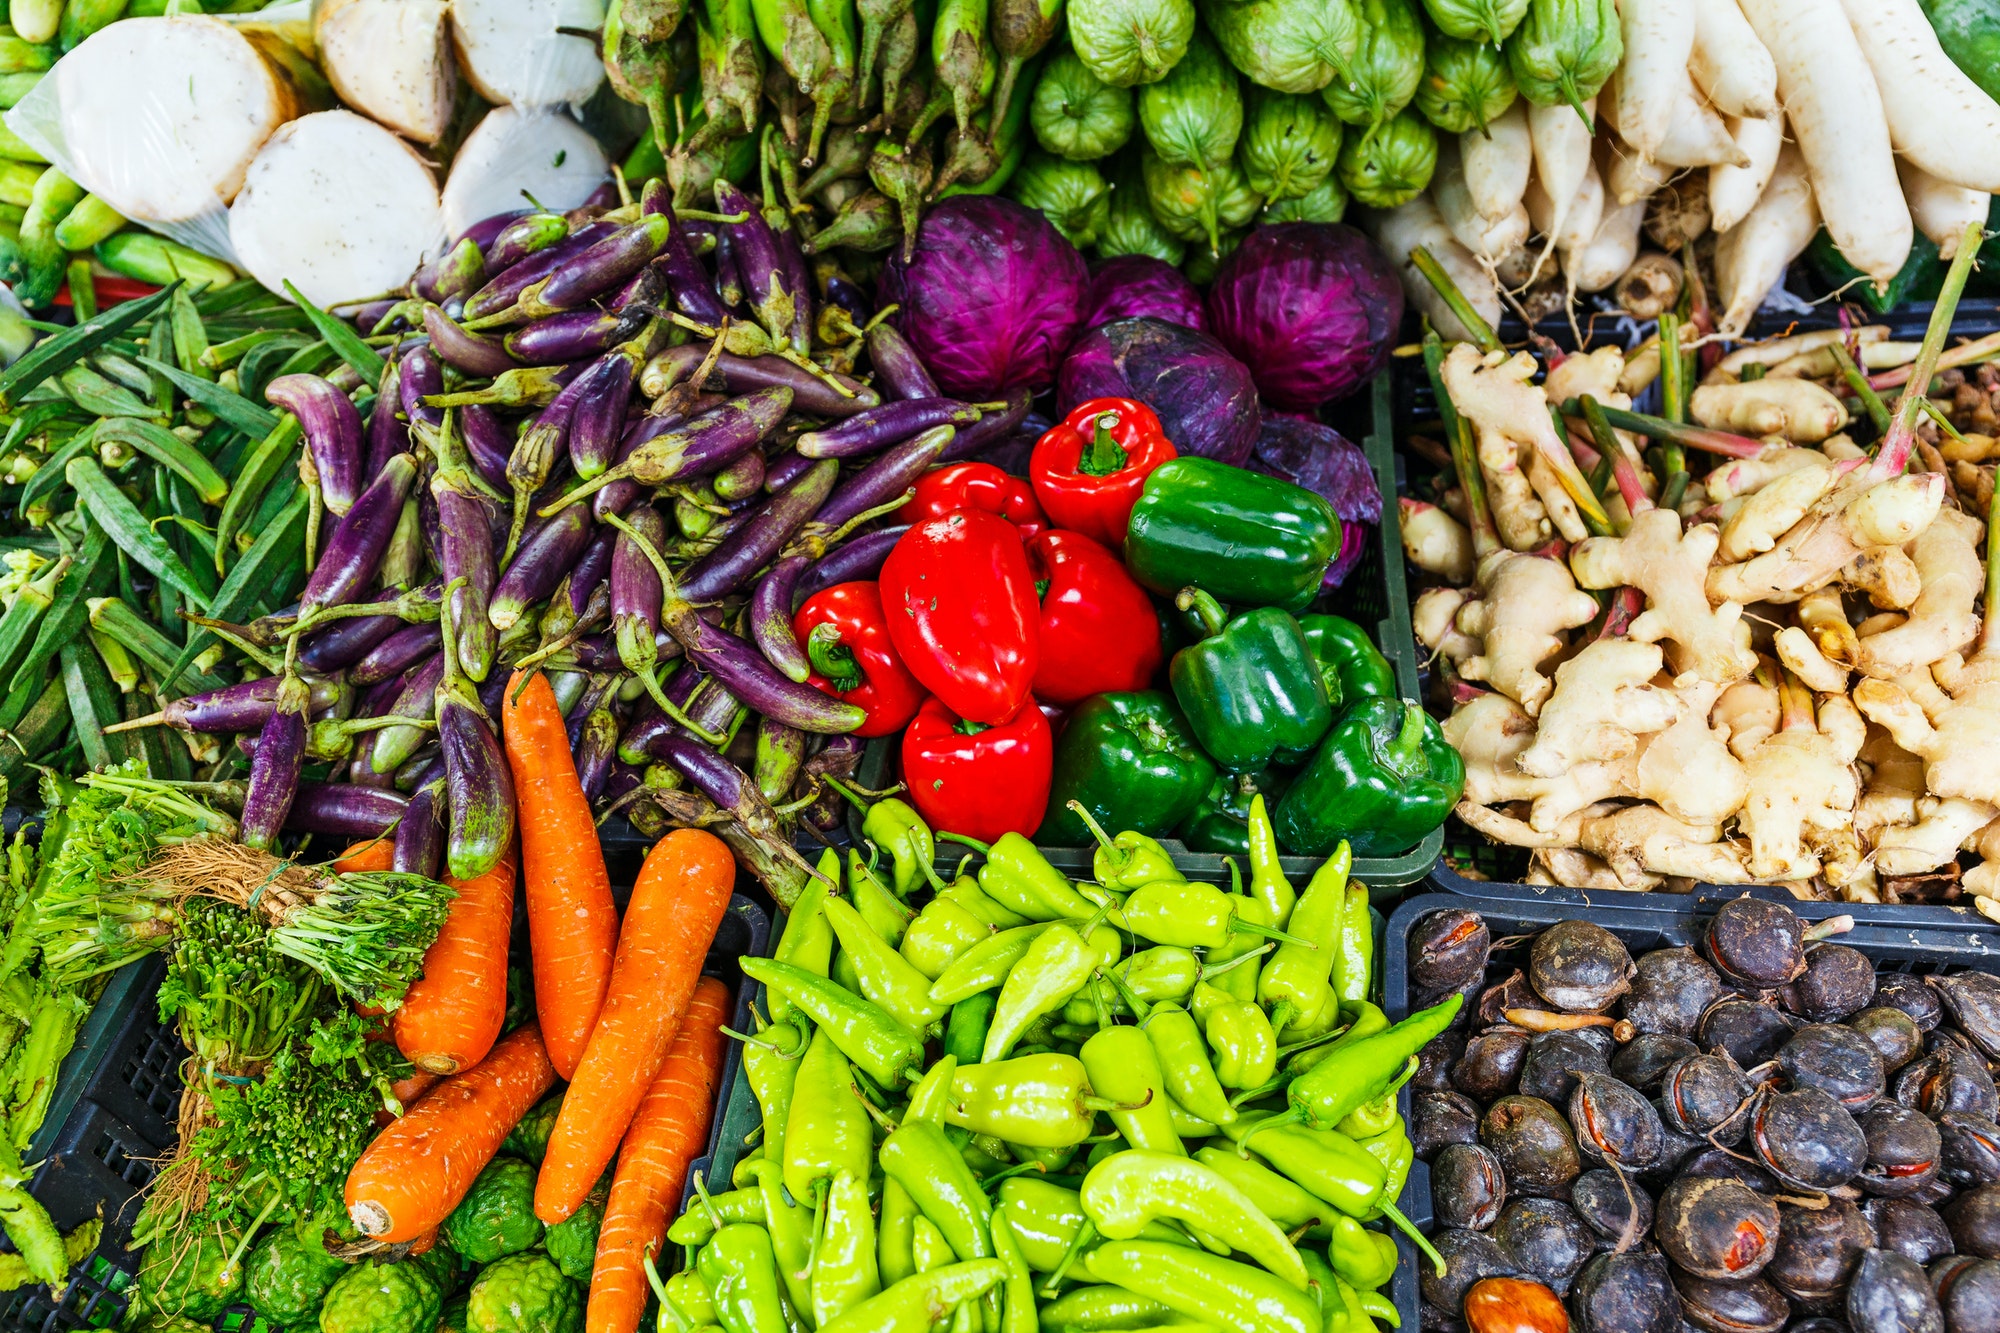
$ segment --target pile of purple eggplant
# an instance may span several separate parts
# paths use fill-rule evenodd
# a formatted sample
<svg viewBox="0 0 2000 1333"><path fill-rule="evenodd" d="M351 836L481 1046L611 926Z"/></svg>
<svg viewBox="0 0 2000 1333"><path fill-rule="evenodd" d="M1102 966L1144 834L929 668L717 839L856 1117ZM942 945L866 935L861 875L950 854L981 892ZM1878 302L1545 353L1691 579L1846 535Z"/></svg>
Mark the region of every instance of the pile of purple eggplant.
<svg viewBox="0 0 2000 1333"><path fill-rule="evenodd" d="M394 831L396 869L470 879L499 861L514 834L513 783L495 726L510 675L538 668L551 674L584 790L603 817L621 813L643 832L685 822L712 826L782 901L792 899L810 872L792 845L798 826L833 827L843 799L825 778L848 776L859 762L861 710L807 683L811 664L791 628L795 604L825 586L874 575L901 532L891 517L929 466L975 454L1014 435L1029 411L1025 390L998 404L944 399L916 355L853 283L823 265L816 284L785 214L718 180L714 212L674 211L662 181L631 202L608 192L568 215L534 211L482 222L413 280L407 297L363 313L385 365L368 419L354 405L372 387L348 370L277 377L264 394L303 428L300 472L321 518L297 604L248 624L200 622L270 669L247 681L175 701L152 719L193 733L232 734L249 760L247 783L212 786L210 795L241 798L243 841L267 847L286 828L354 838Z"/></svg>

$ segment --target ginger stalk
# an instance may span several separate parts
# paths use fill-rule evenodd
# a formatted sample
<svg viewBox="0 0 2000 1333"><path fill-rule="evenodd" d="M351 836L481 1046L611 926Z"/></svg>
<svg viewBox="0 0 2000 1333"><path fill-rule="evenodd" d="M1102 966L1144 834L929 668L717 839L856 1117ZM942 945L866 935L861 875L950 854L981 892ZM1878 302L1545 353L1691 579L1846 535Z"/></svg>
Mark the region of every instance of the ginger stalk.
<svg viewBox="0 0 2000 1333"><path fill-rule="evenodd" d="M1688 672L1723 685L1747 676L1757 665L1741 603L1726 600L1711 608L1706 579L1720 538L1715 527L1701 524L1683 533L1678 513L1656 508L1636 515L1626 536L1618 538L1593 537L1572 551L1570 565L1580 587L1598 589L1629 585L1643 591L1649 608L1631 623L1630 637L1643 643L1671 642L1678 650L1675 657L1676 675Z"/></svg>
<svg viewBox="0 0 2000 1333"><path fill-rule="evenodd" d="M1578 398L1587 427L1602 453L1612 460L1613 476L1629 517L1634 517L1652 507L1654 502L1648 494L1636 459L1629 444L1611 428L1602 411L1602 405L1595 394L1584 394Z"/></svg>
<svg viewBox="0 0 2000 1333"><path fill-rule="evenodd" d="M1725 431L1673 422L1656 416L1604 407L1604 415L1611 426L1662 442L1734 458L1756 458L1768 447L1764 441ZM1580 415L1580 403L1573 399L1564 402L1561 407L1566 416Z"/></svg>
<svg viewBox="0 0 2000 1333"><path fill-rule="evenodd" d="M1935 373L1957 306L1983 240L1983 226L1976 222L1967 224L1959 248L1946 275L1933 308L1922 347L1910 369L1889 428L1879 446L1869 473L1876 481L1902 475L1915 442L1915 431L1921 400L1927 395L1931 378Z"/></svg>
<svg viewBox="0 0 2000 1333"><path fill-rule="evenodd" d="M1596 600L1577 589L1565 561L1509 551L1496 551L1481 560L1475 584L1475 597L1457 611L1456 630L1480 642L1480 653L1461 662L1461 674L1467 680L1483 682L1518 702L1532 716L1538 713L1554 686L1540 668L1564 646L1563 632L1587 624L1599 612Z"/></svg>
<svg viewBox="0 0 2000 1333"><path fill-rule="evenodd" d="M1673 693L1649 684L1662 668L1664 654L1657 644L1627 639L1597 639L1556 669L1555 689L1539 712L1537 738L1516 760L1520 770L1532 776L1557 777L1578 763L1621 759L1638 751L1638 734L1663 730L1677 721L1679 709Z"/></svg>

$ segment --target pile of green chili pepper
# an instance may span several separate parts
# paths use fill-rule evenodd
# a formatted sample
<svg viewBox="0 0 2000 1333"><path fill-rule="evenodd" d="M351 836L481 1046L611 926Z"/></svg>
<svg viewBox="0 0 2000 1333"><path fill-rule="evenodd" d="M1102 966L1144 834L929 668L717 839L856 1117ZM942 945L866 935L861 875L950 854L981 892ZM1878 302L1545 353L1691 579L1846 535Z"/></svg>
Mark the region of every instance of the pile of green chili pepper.
<svg viewBox="0 0 2000 1333"><path fill-rule="evenodd" d="M763 1122L728 1183L697 1181L698 1197L667 1232L688 1260L662 1287L663 1325L725 1333L916 1333L946 1323L957 1333L1196 1326L1246 1333L1368 1333L1399 1318L1383 1289L1397 1269L1397 1245L1375 1220L1396 1225L1443 1266L1395 1206L1413 1157L1395 1099L1421 1047L1449 1023L1459 998L1393 1024L1374 1002L1374 929L1365 886L1350 883L1344 844L1300 892L1281 873L1262 798L1252 802L1248 886L1234 874L1231 889L1185 881L1157 841L1129 831L1103 840L1089 882L1072 883L1017 833L975 848L948 885L933 872L934 835L903 801L875 803L863 824L873 855L827 853L770 957L742 959L745 976L764 985L768 1015L740 1039Z"/></svg>

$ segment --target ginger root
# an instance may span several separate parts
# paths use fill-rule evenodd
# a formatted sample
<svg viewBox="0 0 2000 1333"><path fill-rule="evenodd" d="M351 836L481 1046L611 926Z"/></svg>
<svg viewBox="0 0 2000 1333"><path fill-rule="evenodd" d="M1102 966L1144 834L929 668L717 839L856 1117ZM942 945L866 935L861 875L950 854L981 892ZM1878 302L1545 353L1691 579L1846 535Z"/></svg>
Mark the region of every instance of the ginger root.
<svg viewBox="0 0 2000 1333"><path fill-rule="evenodd" d="M1405 556L1418 568L1444 578L1455 585L1467 584L1475 573L1475 558L1470 532L1456 518L1438 506L1403 497L1399 502L1400 532Z"/></svg>
<svg viewBox="0 0 2000 1333"><path fill-rule="evenodd" d="M1974 609L1984 584L1984 568L1976 549L1985 525L1955 510L1945 509L1914 542L1912 556L1922 589L1910 605L1910 617L1899 626L1859 640L1858 668L1869 677L1889 680L1969 648L1980 631L1981 619Z"/></svg>
<svg viewBox="0 0 2000 1333"><path fill-rule="evenodd" d="M1991 822L1995 814L1994 806L1957 798L1924 798L1917 803L1919 818L1915 823L1885 827L1874 846L1876 870L1883 875L1918 874L1938 868L1954 860L1960 846Z"/></svg>
<svg viewBox="0 0 2000 1333"><path fill-rule="evenodd" d="M1521 772L1515 760L1535 737L1535 722L1513 701L1498 693L1485 693L1458 708L1442 727L1444 736L1463 758L1466 772L1465 799L1487 805L1532 801L1529 824L1539 832L1552 829L1580 809L1615 796L1633 794L1625 777L1630 764L1617 762L1581 763L1554 777L1536 777Z"/></svg>
<svg viewBox="0 0 2000 1333"><path fill-rule="evenodd" d="M1834 484L1836 479L1830 467L1807 466L1785 473L1747 495L1731 512L1723 525L1718 553L1723 562L1735 563L1772 549L1780 536L1790 530Z"/></svg>
<svg viewBox="0 0 2000 1333"><path fill-rule="evenodd" d="M1430 588L1420 595L1412 608L1412 624L1417 641L1438 656L1457 664L1480 652L1482 646L1476 639L1458 632L1455 626L1456 615L1468 598L1468 591L1460 588Z"/></svg>
<svg viewBox="0 0 2000 1333"><path fill-rule="evenodd" d="M1853 761L1863 739L1837 709L1822 722L1814 718L1810 693L1794 681L1785 687L1785 720L1781 729L1767 736L1744 759L1751 790L1737 821L1750 841L1749 872L1760 880L1804 880L1820 872L1821 856L1806 846L1809 837L1818 842L1842 832L1852 837L1852 813L1859 795Z"/></svg>
<svg viewBox="0 0 2000 1333"><path fill-rule="evenodd" d="M1474 598L1461 607L1456 618L1457 631L1480 642L1480 652L1462 661L1460 671L1464 679L1483 682L1518 702L1531 717L1537 714L1554 686L1540 667L1564 647L1563 632L1588 623L1599 611L1595 599L1578 590L1564 561L1500 550L1480 561Z"/></svg>
<svg viewBox="0 0 2000 1333"><path fill-rule="evenodd" d="M1628 793L1654 802L1674 818L1693 824L1718 824L1739 811L1748 795L1750 781L1740 761L1728 750L1728 729L1712 724L1711 712L1724 687L1714 682L1692 679L1674 689L1681 716L1672 726L1642 738L1642 746L1631 766Z"/></svg>
<svg viewBox="0 0 2000 1333"><path fill-rule="evenodd" d="M1760 437L1778 434L1795 443L1818 443L1842 429L1849 419L1842 401L1821 385L1808 379L1767 379L1731 384L1704 384L1689 395L1689 413L1700 425Z"/></svg>
<svg viewBox="0 0 2000 1333"><path fill-rule="evenodd" d="M1829 492L1769 550L1745 562L1711 567L1705 584L1711 602L1790 602L1833 581L1850 561L1870 548L1899 545L1913 539L1934 521L1943 500L1946 479L1936 474L1909 474L1870 484L1858 468Z"/></svg>
<svg viewBox="0 0 2000 1333"><path fill-rule="evenodd" d="M1440 368L1445 387L1460 414L1473 425L1477 458L1487 483L1489 502L1501 540L1511 549L1525 552L1545 543L1556 529L1522 462L1522 451L1527 448L1543 458L1566 448L1554 431L1543 390L1530 381L1539 368L1533 356L1523 351L1509 358L1498 352L1484 357L1468 343L1454 345Z"/></svg>
<svg viewBox="0 0 2000 1333"><path fill-rule="evenodd" d="M1728 600L1712 608L1705 582L1720 538L1714 526L1700 525L1683 532L1679 515L1656 507L1636 516L1624 537L1594 537L1575 547L1570 562L1580 587L1596 589L1632 586L1644 592L1649 607L1630 624L1630 638L1643 643L1670 642L1676 646L1675 674L1691 672L1703 679L1725 685L1750 674L1757 664L1750 646L1750 628L1742 619L1743 605Z"/></svg>
<svg viewBox="0 0 2000 1333"><path fill-rule="evenodd" d="M1597 639L1556 669L1554 692L1540 710L1535 743L1521 752L1515 761L1522 772L1539 777L1558 777L1579 763L1621 759L1638 751L1640 734L1664 730L1678 720L1679 706L1674 694L1649 683L1662 669L1664 655L1658 645L1629 639Z"/></svg>
<svg viewBox="0 0 2000 1333"><path fill-rule="evenodd" d="M1775 444L1767 446L1756 458L1741 459L1715 467L1704 479L1708 496L1718 503L1753 494L1798 470L1831 468L1831 463L1825 453L1819 450Z"/></svg>
<svg viewBox="0 0 2000 1333"><path fill-rule="evenodd" d="M1682 876L1714 883L1741 883L1750 880L1740 845L1722 841L1718 826L1683 823L1653 805L1593 806L1570 817L1559 828L1544 832L1499 811L1462 801L1455 812L1464 823L1494 840L1516 846L1547 849L1577 848L1604 861L1626 888L1651 888L1655 876Z"/></svg>
<svg viewBox="0 0 2000 1333"><path fill-rule="evenodd" d="M1925 786L1931 794L2000 806L2000 659L1982 654L1956 671L1943 664L1936 668L1953 689L1948 697L1920 672L1912 672L1894 681L1865 679L1854 688L1854 703L1867 718L1888 730L1898 745L1925 760Z"/></svg>

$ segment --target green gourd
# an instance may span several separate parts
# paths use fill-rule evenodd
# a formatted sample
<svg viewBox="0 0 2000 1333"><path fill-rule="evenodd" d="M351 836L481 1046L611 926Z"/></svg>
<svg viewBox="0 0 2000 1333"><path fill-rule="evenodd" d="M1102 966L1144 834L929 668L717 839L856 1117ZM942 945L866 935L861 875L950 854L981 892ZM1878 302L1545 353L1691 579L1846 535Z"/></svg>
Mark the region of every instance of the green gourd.
<svg viewBox="0 0 2000 1333"><path fill-rule="evenodd" d="M1251 108L1238 155L1251 189L1269 201L1307 196L1328 177L1337 159L1342 135L1341 124L1321 100L1257 89L1251 100Z"/></svg>
<svg viewBox="0 0 2000 1333"><path fill-rule="evenodd" d="M1351 79L1336 78L1325 86L1322 95L1335 114L1346 124L1371 127L1387 121L1411 102L1424 71L1425 33L1414 0L1356 0L1365 31L1353 60Z"/></svg>
<svg viewBox="0 0 2000 1333"><path fill-rule="evenodd" d="M1355 136L1344 144L1336 167L1341 181L1355 201L1369 208L1389 209L1407 202L1428 186L1437 162L1436 132L1428 122L1408 108L1374 133Z"/></svg>
<svg viewBox="0 0 2000 1333"><path fill-rule="evenodd" d="M1592 119L1584 103L1596 96L1623 56L1622 35L1615 0L1532 0L1529 11L1506 49L1509 67L1520 94L1537 107L1568 103L1589 123Z"/></svg>
<svg viewBox="0 0 2000 1333"><path fill-rule="evenodd" d="M1099 79L1123 88L1163 79L1183 57L1195 28L1195 12L1191 0L1072 0L1067 9L1069 36L1079 58Z"/></svg>
<svg viewBox="0 0 2000 1333"><path fill-rule="evenodd" d="M1108 219L1111 189L1094 163L1070 161L1036 151L1026 155L1011 182L1007 193L1015 200L1042 213L1063 236L1079 249L1095 247Z"/></svg>
<svg viewBox="0 0 2000 1333"><path fill-rule="evenodd" d="M1121 156L1114 173L1107 215L1098 246L1098 256L1106 258L1122 255L1146 255L1178 267L1185 257L1186 246L1167 230L1152 213L1135 153Z"/></svg>
<svg viewBox="0 0 2000 1333"><path fill-rule="evenodd" d="M1233 160L1213 169L1168 163L1149 150L1142 153L1142 171L1146 195L1154 215L1168 232L1187 242L1205 242L1211 255L1220 256L1222 232L1249 224L1261 202Z"/></svg>
<svg viewBox="0 0 2000 1333"><path fill-rule="evenodd" d="M1234 150L1244 122L1244 107L1237 74L1211 40L1197 32L1182 59L1164 80L1141 87L1137 95L1138 120L1152 148L1165 161L1211 168L1228 161Z"/></svg>
<svg viewBox="0 0 2000 1333"><path fill-rule="evenodd" d="M1034 88L1029 115L1035 139L1048 153L1075 161L1094 160L1114 153L1129 140L1134 124L1133 95L1127 88L1109 85L1095 75L1072 50L1062 50L1048 60Z"/></svg>
<svg viewBox="0 0 2000 1333"><path fill-rule="evenodd" d="M1282 92L1307 93L1320 91L1336 78L1351 79L1354 58L1361 44L1362 25L1351 0L1202 0L1203 20L1235 67L1254 83Z"/></svg>
<svg viewBox="0 0 2000 1333"><path fill-rule="evenodd" d="M1424 0L1424 7L1435 24L1445 35L1462 40L1489 41L1497 46L1513 34L1529 7L1529 0Z"/></svg>
<svg viewBox="0 0 2000 1333"><path fill-rule="evenodd" d="M1448 133L1460 134L1477 129L1481 132L1513 103L1518 93L1501 48L1480 42L1441 38L1428 44L1425 71L1412 105L1434 125Z"/></svg>

